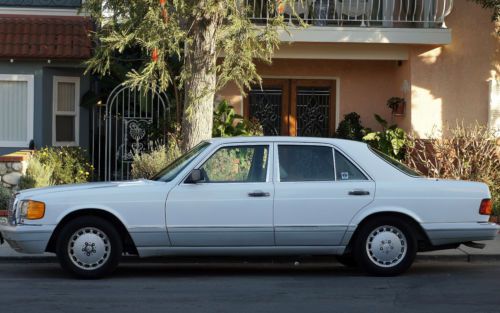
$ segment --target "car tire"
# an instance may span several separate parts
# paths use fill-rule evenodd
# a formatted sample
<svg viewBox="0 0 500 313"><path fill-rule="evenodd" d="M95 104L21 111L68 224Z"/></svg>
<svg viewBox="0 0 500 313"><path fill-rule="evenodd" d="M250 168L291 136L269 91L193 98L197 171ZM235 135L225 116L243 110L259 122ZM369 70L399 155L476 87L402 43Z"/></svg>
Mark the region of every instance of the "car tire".
<svg viewBox="0 0 500 313"><path fill-rule="evenodd" d="M94 216L85 216L70 221L62 228L59 234L56 249L57 256L62 267L78 278L93 279L105 277L113 272L118 265L123 251L123 244L120 235L114 226L109 222L102 218Z"/></svg>
<svg viewBox="0 0 500 313"><path fill-rule="evenodd" d="M362 225L355 239L354 248L354 256L361 269L371 275L380 276L395 276L404 273L412 264L415 258L417 250L417 246L416 239L413 228L410 224L399 218L395 217L381 217L369 221Z"/></svg>
<svg viewBox="0 0 500 313"><path fill-rule="evenodd" d="M358 267L358 265L353 255L349 254L345 254L347 255L340 255L336 256L337 261L344 266L350 268L354 268Z"/></svg>

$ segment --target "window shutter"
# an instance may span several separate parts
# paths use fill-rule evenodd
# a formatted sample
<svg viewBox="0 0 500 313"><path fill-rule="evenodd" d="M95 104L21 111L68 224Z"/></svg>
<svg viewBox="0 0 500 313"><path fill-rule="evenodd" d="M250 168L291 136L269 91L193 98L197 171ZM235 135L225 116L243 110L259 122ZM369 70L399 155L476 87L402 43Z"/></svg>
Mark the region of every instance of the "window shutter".
<svg viewBox="0 0 500 313"><path fill-rule="evenodd" d="M497 130L497 136L500 136L500 82L493 78L490 82L490 90L489 113L489 127Z"/></svg>

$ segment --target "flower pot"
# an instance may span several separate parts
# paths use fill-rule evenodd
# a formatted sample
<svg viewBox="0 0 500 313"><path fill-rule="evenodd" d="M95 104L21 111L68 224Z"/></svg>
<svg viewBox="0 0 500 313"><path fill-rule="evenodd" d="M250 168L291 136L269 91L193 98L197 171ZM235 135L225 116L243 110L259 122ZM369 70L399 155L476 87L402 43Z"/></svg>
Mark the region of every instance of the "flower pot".
<svg viewBox="0 0 500 313"><path fill-rule="evenodd" d="M397 105L397 107L392 110L392 114L396 116L404 116L405 112L405 103L399 103L399 105Z"/></svg>

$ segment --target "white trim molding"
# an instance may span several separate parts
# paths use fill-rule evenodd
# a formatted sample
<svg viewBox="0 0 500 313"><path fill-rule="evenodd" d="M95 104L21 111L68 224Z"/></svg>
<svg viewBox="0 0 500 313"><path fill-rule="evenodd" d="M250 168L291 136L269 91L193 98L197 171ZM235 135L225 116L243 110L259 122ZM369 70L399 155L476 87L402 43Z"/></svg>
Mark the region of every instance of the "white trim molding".
<svg viewBox="0 0 500 313"><path fill-rule="evenodd" d="M418 44L441 45L446 45L451 43L451 29L439 28L386 28L364 27L325 27L311 26L306 28L291 28L287 31L280 31L280 40L284 42L295 42L352 43L372 43L395 44Z"/></svg>
<svg viewBox="0 0 500 313"><path fill-rule="evenodd" d="M22 7L2 7L0 10L0 14L19 15L41 16L39 15L48 16L88 16L88 14L83 12L79 13L79 9L73 8L40 8L32 7L34 8Z"/></svg>
<svg viewBox="0 0 500 313"><path fill-rule="evenodd" d="M80 108L80 77L58 76L53 76L53 94L52 127L52 146L79 146L79 130ZM58 111L58 83L75 83L75 106L74 111ZM56 140L56 116L72 116L75 118L74 125L74 131L75 141L69 142L60 142Z"/></svg>
<svg viewBox="0 0 500 313"><path fill-rule="evenodd" d="M30 142L34 136L34 75L28 75L6 74L0 74L0 81L18 81L27 82L27 113L26 117L27 125L27 137L25 141L0 141L0 147L25 148L29 146Z"/></svg>

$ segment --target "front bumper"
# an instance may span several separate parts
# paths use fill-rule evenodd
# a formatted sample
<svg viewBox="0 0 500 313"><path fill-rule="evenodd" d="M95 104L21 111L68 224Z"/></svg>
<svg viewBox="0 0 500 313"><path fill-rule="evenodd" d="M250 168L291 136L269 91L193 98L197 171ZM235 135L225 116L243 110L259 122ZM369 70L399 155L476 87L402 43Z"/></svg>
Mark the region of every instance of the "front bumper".
<svg viewBox="0 0 500 313"><path fill-rule="evenodd" d="M13 226L4 224L0 226L0 233L4 240L9 244L11 248L20 253L35 254L44 253L51 236L56 226L51 226L41 225L42 226L21 225Z"/></svg>
<svg viewBox="0 0 500 313"><path fill-rule="evenodd" d="M433 245L440 245L478 241L493 240L497 237L500 230L500 226L494 223L482 222L476 223L424 223L422 225L430 240Z"/></svg>

